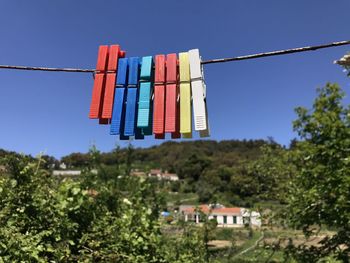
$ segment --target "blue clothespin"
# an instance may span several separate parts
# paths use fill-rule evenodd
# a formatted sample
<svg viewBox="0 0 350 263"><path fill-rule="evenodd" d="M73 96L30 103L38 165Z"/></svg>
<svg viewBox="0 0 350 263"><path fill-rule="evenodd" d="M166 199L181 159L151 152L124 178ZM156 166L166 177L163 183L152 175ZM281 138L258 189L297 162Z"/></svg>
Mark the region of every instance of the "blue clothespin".
<svg viewBox="0 0 350 263"><path fill-rule="evenodd" d="M152 135L152 106L151 102L152 86L152 81L153 60L152 56L147 56L142 58L141 66L140 81L139 99L138 104L138 110L137 127L142 129L143 135Z"/></svg>
<svg viewBox="0 0 350 263"><path fill-rule="evenodd" d="M116 84L116 88L114 96L114 100L112 117L110 131L110 135L120 135L120 139L123 140L130 139L127 137L125 137L123 133L124 129L125 112L126 92L127 81L128 63L128 58L120 58L118 64L118 71Z"/></svg>
<svg viewBox="0 0 350 263"><path fill-rule="evenodd" d="M135 136L135 139L144 139L140 129L137 129L136 121L137 119L137 107L138 89L139 67L140 62L139 57L133 57L128 59L129 70L127 90L126 108L125 115L125 119L124 136Z"/></svg>

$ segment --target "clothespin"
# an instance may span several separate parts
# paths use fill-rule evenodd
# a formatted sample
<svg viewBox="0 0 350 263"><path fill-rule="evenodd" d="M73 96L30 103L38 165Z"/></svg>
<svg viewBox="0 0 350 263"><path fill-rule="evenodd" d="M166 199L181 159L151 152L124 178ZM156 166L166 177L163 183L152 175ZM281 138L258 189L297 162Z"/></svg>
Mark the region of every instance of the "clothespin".
<svg viewBox="0 0 350 263"><path fill-rule="evenodd" d="M189 59L188 52L183 52L179 54L179 60L180 82L180 132L184 138L192 138L191 105L191 93L190 74Z"/></svg>
<svg viewBox="0 0 350 263"><path fill-rule="evenodd" d="M123 139L124 134L125 112L126 92L127 82L128 62L128 58L120 58L118 64L118 71L117 76L116 87L114 97L113 110L110 131L110 135L120 135L121 139Z"/></svg>
<svg viewBox="0 0 350 263"><path fill-rule="evenodd" d="M127 90L126 109L125 121L124 136L134 136L135 134L135 139L144 139L140 129L137 129L137 104L138 86L139 70L139 66L140 62L139 57L133 57L128 59L129 70Z"/></svg>
<svg viewBox="0 0 350 263"><path fill-rule="evenodd" d="M114 96L115 88L116 76L118 61L119 57L123 57L125 56L125 52L120 50L120 49L119 45L111 45L109 48L108 64L107 68L106 83L104 93L102 116L103 120L104 119L110 120L112 117L112 112Z"/></svg>
<svg viewBox="0 0 350 263"><path fill-rule="evenodd" d="M89 118L92 119L100 119L102 116L102 109L103 99L105 80L105 75L107 67L108 55L108 46L103 45L99 47L98 56L96 67L96 71L93 89L92 96L92 101L91 99Z"/></svg>
<svg viewBox="0 0 350 263"><path fill-rule="evenodd" d="M203 80L204 94L205 111L206 121L206 128L207 126L206 130L203 130L199 131L200 135L200 137L210 137L210 128L208 114L206 99L206 85ZM202 74L204 80L203 70L202 73Z"/></svg>
<svg viewBox="0 0 350 263"><path fill-rule="evenodd" d="M140 81L139 97L138 104L138 108L137 127L142 129L143 135L152 135L152 106L151 102L152 88L153 83L152 82L153 60L153 56L147 56L142 58L141 64Z"/></svg>
<svg viewBox="0 0 350 263"><path fill-rule="evenodd" d="M165 102L165 132L169 132L172 133L172 138L179 138L181 137L177 120L179 111L178 113L179 104L177 100L178 94L178 87L177 82L178 78L177 55L174 53L166 55L166 88L165 97L166 95Z"/></svg>
<svg viewBox="0 0 350 263"><path fill-rule="evenodd" d="M155 73L154 94L154 98L153 127L153 131L156 139L165 139L164 129L164 125L165 107L164 103L165 103L165 55L156 55L155 60Z"/></svg>
<svg viewBox="0 0 350 263"><path fill-rule="evenodd" d="M201 137L208 137L209 135L208 118L206 108L206 103L205 99L206 93L203 75L203 70L201 64L201 60L198 49L193 49L188 52L189 56L191 82L192 98L193 106L194 120L195 130L200 132Z"/></svg>

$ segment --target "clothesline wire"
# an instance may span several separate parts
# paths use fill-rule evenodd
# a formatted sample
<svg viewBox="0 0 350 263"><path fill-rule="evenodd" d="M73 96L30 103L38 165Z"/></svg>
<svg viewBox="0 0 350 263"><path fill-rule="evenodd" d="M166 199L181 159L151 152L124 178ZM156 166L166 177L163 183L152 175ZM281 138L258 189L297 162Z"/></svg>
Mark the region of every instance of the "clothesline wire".
<svg viewBox="0 0 350 263"><path fill-rule="evenodd" d="M214 59L210 60L205 60L201 62L203 65L210 64L246 60L274 56L296 53L311 51L339 46L350 45L350 40L346 41L342 41L334 42L327 44L311 46L281 50L261 53L254 54L235 57L227 58ZM28 66L0 65L0 69L26 70L39 71L65 72L93 73L98 72L94 69L69 68L38 67Z"/></svg>
<svg viewBox="0 0 350 263"><path fill-rule="evenodd" d="M255 54L228 58L215 59L204 61L202 61L202 64L210 64L227 62L244 60L253 59L272 56L285 55L295 53L311 51L315 51L315 50L328 48L347 45L350 45L350 40L346 41L340 41L322 45L310 46L282 50L269 52Z"/></svg>

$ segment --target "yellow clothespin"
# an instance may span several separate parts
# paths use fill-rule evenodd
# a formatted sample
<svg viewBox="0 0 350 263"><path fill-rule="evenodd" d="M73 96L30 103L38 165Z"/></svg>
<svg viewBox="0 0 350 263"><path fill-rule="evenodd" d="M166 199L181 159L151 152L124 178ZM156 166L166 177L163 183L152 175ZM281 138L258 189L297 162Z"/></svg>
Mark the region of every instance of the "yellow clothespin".
<svg viewBox="0 0 350 263"><path fill-rule="evenodd" d="M184 138L192 138L192 127L191 104L191 90L190 69L188 52L183 52L179 54L179 61L180 83L180 132Z"/></svg>

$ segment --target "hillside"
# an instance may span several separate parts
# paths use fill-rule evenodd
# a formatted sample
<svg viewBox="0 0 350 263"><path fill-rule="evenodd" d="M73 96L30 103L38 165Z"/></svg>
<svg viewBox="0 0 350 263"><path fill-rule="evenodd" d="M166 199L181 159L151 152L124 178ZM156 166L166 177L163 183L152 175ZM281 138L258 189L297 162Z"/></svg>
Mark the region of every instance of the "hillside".
<svg viewBox="0 0 350 263"><path fill-rule="evenodd" d="M261 157L261 148L268 145L272 149L284 149L272 140L245 140L241 141L237 140L219 141L205 140L207 141L173 142L166 142L158 146L154 146L149 148L131 148L117 149L111 152L99 154L100 162L113 170L114 166L130 164L132 168L141 170L146 172L154 168L159 168L175 173L179 176L180 181L160 185L164 190L185 194L196 194L199 202L214 202L219 201L228 205L232 204L234 205L251 206L254 202L258 201L262 198L259 187L261 183L254 173L250 172L250 167ZM90 154L74 153L67 156L63 157L61 161L71 168L84 168L89 161Z"/></svg>
<svg viewBox="0 0 350 263"><path fill-rule="evenodd" d="M136 165L166 169L172 172L179 172L181 165L193 156L210 160L211 164L216 165L224 165L233 166L238 164L244 160L255 160L259 155L261 146L274 143L263 140L232 140L222 141L207 140L203 141L173 142L166 142L160 145L147 148L132 148L131 156ZM112 165L125 162L128 157L128 153L131 149L120 148L111 152L105 153L101 153L101 162L107 165ZM61 161L72 167L82 167L89 159L89 154L77 153L72 154L62 157Z"/></svg>

